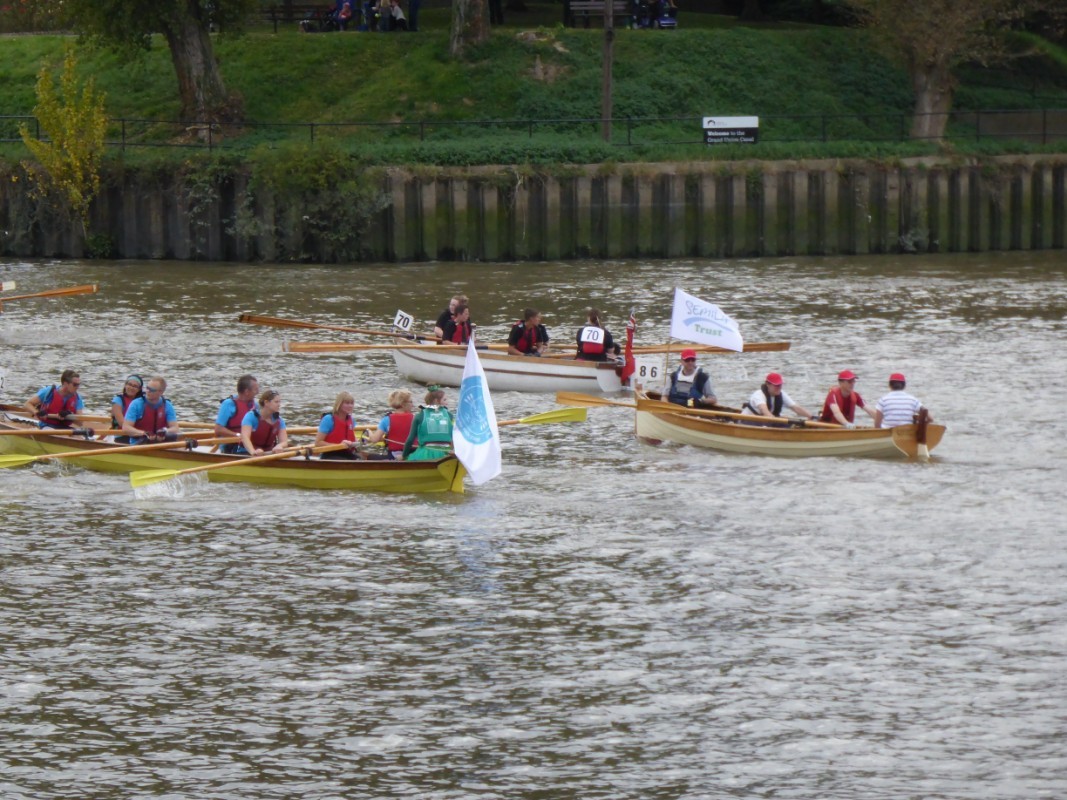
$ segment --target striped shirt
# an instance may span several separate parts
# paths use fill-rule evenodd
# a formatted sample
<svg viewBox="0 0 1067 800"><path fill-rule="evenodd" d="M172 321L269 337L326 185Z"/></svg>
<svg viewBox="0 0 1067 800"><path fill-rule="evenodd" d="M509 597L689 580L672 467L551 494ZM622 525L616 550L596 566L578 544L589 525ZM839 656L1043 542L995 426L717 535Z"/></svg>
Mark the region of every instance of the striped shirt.
<svg viewBox="0 0 1067 800"><path fill-rule="evenodd" d="M905 425L912 424L914 416L922 406L921 401L903 390L892 391L879 399L875 408L883 414L880 428L890 428Z"/></svg>

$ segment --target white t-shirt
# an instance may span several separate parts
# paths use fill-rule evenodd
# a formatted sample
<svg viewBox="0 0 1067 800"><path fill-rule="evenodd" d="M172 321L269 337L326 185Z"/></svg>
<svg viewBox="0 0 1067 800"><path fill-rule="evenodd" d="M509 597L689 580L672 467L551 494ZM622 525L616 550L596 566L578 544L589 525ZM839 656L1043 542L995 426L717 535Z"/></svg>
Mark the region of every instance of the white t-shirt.
<svg viewBox="0 0 1067 800"><path fill-rule="evenodd" d="M912 424L914 416L922 406L921 401L903 390L889 392L878 400L875 408L882 413L883 417L880 428L890 428L905 425Z"/></svg>
<svg viewBox="0 0 1067 800"><path fill-rule="evenodd" d="M755 409L757 414L760 405L767 405L768 409L773 411L772 404L764 395L762 389L758 389L752 393L747 402L751 409ZM783 390L781 391L782 403L782 411L793 408L796 404L788 394Z"/></svg>

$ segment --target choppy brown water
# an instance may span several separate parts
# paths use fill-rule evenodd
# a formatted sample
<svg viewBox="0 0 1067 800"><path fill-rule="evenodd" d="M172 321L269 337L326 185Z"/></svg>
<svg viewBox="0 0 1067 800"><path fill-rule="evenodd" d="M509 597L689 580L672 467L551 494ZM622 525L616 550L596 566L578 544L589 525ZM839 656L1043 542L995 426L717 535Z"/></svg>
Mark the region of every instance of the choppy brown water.
<svg viewBox="0 0 1067 800"><path fill-rule="evenodd" d="M0 472L0 797L14 798L754 798L1057 798L1067 795L1067 652L1063 379L1067 281L1059 254L1017 254L954 258L512 265L248 268L198 264L0 264L0 277L25 291L97 281L98 296L8 304L0 321L5 400L22 399L70 365L81 369L89 405L101 410L129 371L167 374L171 397L185 416L205 417L245 370L282 391L288 420L311 423L341 387L354 390L362 420L376 418L397 378L390 358L282 354L283 331L236 324L242 310L362 326L387 323L398 307L430 321L456 289L469 293L484 336L501 335L526 305L539 306L556 338L571 337L586 304L597 303L618 335L631 305L637 306L640 342L664 341L674 285L718 303L740 321L747 340L792 340L791 352L704 359L724 400L739 404L771 368L784 373L792 396L815 408L839 368L856 370L864 396L876 399L889 372L899 370L949 430L933 464L872 460L781 460L639 445L625 410L596 409L583 426L520 426L504 429L504 475L462 497L382 497L212 484L157 499L138 499L123 478L52 465ZM551 396L495 395L501 419L554 408ZM337 338L292 332L293 340Z"/></svg>

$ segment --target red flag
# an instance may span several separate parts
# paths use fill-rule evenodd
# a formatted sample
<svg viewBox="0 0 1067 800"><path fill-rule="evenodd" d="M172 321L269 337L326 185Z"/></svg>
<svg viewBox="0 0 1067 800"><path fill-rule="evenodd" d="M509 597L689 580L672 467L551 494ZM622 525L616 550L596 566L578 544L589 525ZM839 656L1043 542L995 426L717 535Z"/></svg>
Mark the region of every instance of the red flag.
<svg viewBox="0 0 1067 800"><path fill-rule="evenodd" d="M620 375L622 382L625 386L636 370L635 362L632 349L633 345L634 334L636 329L636 321L634 310L631 309L630 316L626 326L626 342L624 354L624 363Z"/></svg>

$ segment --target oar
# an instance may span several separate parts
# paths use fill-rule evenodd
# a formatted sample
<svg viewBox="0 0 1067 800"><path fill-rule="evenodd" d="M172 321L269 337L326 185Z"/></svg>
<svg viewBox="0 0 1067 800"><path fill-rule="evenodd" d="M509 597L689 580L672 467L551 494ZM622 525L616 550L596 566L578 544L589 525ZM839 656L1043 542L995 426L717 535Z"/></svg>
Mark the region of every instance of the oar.
<svg viewBox="0 0 1067 800"><path fill-rule="evenodd" d="M239 318L239 322L276 327L286 327L312 329L332 330L370 335L386 336L411 340L413 336L409 334L383 330L367 329L345 326L315 323L307 321L295 320L252 314L242 314Z"/></svg>
<svg viewBox="0 0 1067 800"><path fill-rule="evenodd" d="M659 354L675 351L680 347L693 350L699 353L733 353L737 351L710 345L676 343L671 345L634 346L631 351L636 355ZM743 352L773 352L790 350L791 342L751 342L743 344Z"/></svg>
<svg viewBox="0 0 1067 800"><path fill-rule="evenodd" d="M587 413L584 408L565 408L537 414L523 418L499 421L498 427L522 424L537 424L579 422L586 421Z"/></svg>
<svg viewBox="0 0 1067 800"><path fill-rule="evenodd" d="M33 428L31 429L7 430L0 430L0 436L33 436L37 435L64 436L83 436L87 438L91 438L104 431L89 428L67 429Z"/></svg>
<svg viewBox="0 0 1067 800"><path fill-rule="evenodd" d="M637 407L635 402L612 400L597 396L574 392L561 391L556 394L556 404L581 407L610 406L623 407L633 409ZM695 410L708 410L739 414L740 410L729 407L718 405L700 405ZM673 404L669 404L671 410L679 412L694 410L694 409Z"/></svg>
<svg viewBox="0 0 1067 800"><path fill-rule="evenodd" d="M159 469L155 470L135 471L130 474L131 485L135 488L167 480L185 475L214 470L219 470L283 459L302 454L309 455L348 448L348 442L326 445L318 447L305 447L291 448L275 453L249 457L235 457L234 460L220 463L203 465L176 471Z"/></svg>
<svg viewBox="0 0 1067 800"><path fill-rule="evenodd" d="M85 294L96 293L98 289L97 284L91 284L65 288L49 290L28 294L5 297L1 299L5 303L16 300L45 297L63 296Z"/></svg>
<svg viewBox="0 0 1067 800"><path fill-rule="evenodd" d="M209 422L187 421L178 421L179 428L190 430L213 430L214 423ZM313 426L293 426L286 429L290 435L310 434L318 433L318 428ZM74 415L74 419L78 421L101 422L111 422L111 416L93 415L79 415ZM49 418L54 418L59 419L58 415L49 415ZM123 435L118 433L116 428L116 435Z"/></svg>
<svg viewBox="0 0 1067 800"><path fill-rule="evenodd" d="M5 281L0 283L0 291L13 291L16 287L16 281Z"/></svg>
<svg viewBox="0 0 1067 800"><path fill-rule="evenodd" d="M407 344L375 344L336 342L288 342L283 346L283 350L290 352L312 353L317 352L347 352L406 349L416 349L466 352L467 345L441 345L412 342ZM506 352L509 347L505 344L496 344L482 345L478 344L478 348L486 348L493 351L501 351Z"/></svg>
<svg viewBox="0 0 1067 800"><path fill-rule="evenodd" d="M22 466L37 461L55 460L60 459L89 457L156 450L175 449L187 447L185 439L177 441L116 447L102 447L98 449L32 456L26 455L0 455L0 468L9 468ZM198 445L213 445L238 442L240 438L234 437L199 439Z"/></svg>

